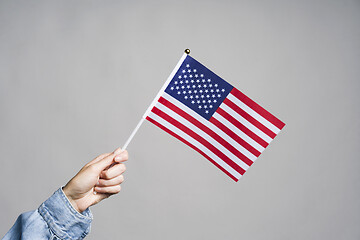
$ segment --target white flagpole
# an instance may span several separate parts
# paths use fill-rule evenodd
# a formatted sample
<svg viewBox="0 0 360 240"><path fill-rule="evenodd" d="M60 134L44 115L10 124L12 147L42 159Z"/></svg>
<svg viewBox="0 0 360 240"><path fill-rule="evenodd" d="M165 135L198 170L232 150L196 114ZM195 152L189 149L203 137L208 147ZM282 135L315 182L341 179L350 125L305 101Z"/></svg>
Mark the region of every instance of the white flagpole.
<svg viewBox="0 0 360 240"><path fill-rule="evenodd" d="M138 123L134 130L132 132L130 136L127 140L123 147L122 148L123 151L126 150L127 147L138 130L145 119L146 118L141 118L141 119Z"/></svg>
<svg viewBox="0 0 360 240"><path fill-rule="evenodd" d="M125 150L140 127L153 107L157 102L160 97L165 90L165 89L168 85L178 70L188 54L190 53L190 49L186 49L184 54L182 56L177 64L167 79L150 105L147 109L135 128L132 132L130 136L122 148L123 152Z"/></svg>

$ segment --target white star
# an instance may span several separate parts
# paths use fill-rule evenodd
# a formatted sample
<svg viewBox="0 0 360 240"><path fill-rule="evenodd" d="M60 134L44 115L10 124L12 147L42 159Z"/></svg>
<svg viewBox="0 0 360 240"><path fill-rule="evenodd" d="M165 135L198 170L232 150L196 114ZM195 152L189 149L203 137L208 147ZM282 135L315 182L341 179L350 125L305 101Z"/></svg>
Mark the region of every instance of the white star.
<svg viewBox="0 0 360 240"><path fill-rule="evenodd" d="M219 97L221 97L221 94L216 95Z"/></svg>
<svg viewBox="0 0 360 240"><path fill-rule="evenodd" d="M206 95L207 98L211 97L209 96L211 95Z"/></svg>
<svg viewBox="0 0 360 240"><path fill-rule="evenodd" d="M215 94L212 94L212 97L215 98Z"/></svg>
<svg viewBox="0 0 360 240"><path fill-rule="evenodd" d="M175 89L173 88L175 87L171 87L171 90Z"/></svg>
<svg viewBox="0 0 360 240"><path fill-rule="evenodd" d="M193 84L192 88L196 88L195 84L194 86Z"/></svg>
<svg viewBox="0 0 360 240"><path fill-rule="evenodd" d="M195 69L193 69L193 72L197 72L197 70Z"/></svg>
<svg viewBox="0 0 360 240"><path fill-rule="evenodd" d="M184 75L185 80L187 77L187 75Z"/></svg>
<svg viewBox="0 0 360 240"><path fill-rule="evenodd" d="M198 105L201 101L199 100L197 100Z"/></svg>
<svg viewBox="0 0 360 240"><path fill-rule="evenodd" d="M209 84L209 87L212 87L212 84Z"/></svg>
<svg viewBox="0 0 360 240"><path fill-rule="evenodd" d="M200 105L197 107L200 109L203 107Z"/></svg>
<svg viewBox="0 0 360 240"><path fill-rule="evenodd" d="M186 99L188 99L188 96L183 97Z"/></svg>
<svg viewBox="0 0 360 240"><path fill-rule="evenodd" d="M210 103L213 101L209 100L206 102Z"/></svg>
<svg viewBox="0 0 360 240"><path fill-rule="evenodd" d="M191 69L187 69L189 70L186 72L190 73L191 71Z"/></svg>
<svg viewBox="0 0 360 240"><path fill-rule="evenodd" d="M210 112L207 110L204 112L208 114Z"/></svg>
<svg viewBox="0 0 360 240"><path fill-rule="evenodd" d="M209 82L211 82L211 79L206 80Z"/></svg>
<svg viewBox="0 0 360 240"><path fill-rule="evenodd" d="M194 83L194 80L191 80L191 83Z"/></svg>
<svg viewBox="0 0 360 240"><path fill-rule="evenodd" d="M213 88L212 90L211 88L210 92L214 92Z"/></svg>
<svg viewBox="0 0 360 240"><path fill-rule="evenodd" d="M198 99L200 97L197 95L194 97Z"/></svg>
<svg viewBox="0 0 360 240"><path fill-rule="evenodd" d="M210 105L209 108L212 108L214 106Z"/></svg>
<svg viewBox="0 0 360 240"><path fill-rule="evenodd" d="M176 81L174 82L175 86L178 82Z"/></svg>
<svg viewBox="0 0 360 240"><path fill-rule="evenodd" d="M177 91L179 88L179 86L176 86Z"/></svg>
<svg viewBox="0 0 360 240"><path fill-rule="evenodd" d="M225 92L225 89L220 90L223 92Z"/></svg>
<svg viewBox="0 0 360 240"><path fill-rule="evenodd" d="M207 105L204 105L204 108L207 108Z"/></svg>
<svg viewBox="0 0 360 240"><path fill-rule="evenodd" d="M198 76L198 74L195 74L195 78L199 77Z"/></svg>
<svg viewBox="0 0 360 240"><path fill-rule="evenodd" d="M219 89L216 89L216 92L219 92Z"/></svg>
<svg viewBox="0 0 360 240"><path fill-rule="evenodd" d="M180 75L177 77L180 79L183 77Z"/></svg>
<svg viewBox="0 0 360 240"><path fill-rule="evenodd" d="M185 66L189 68L191 66L188 64Z"/></svg>
<svg viewBox="0 0 360 240"><path fill-rule="evenodd" d="M199 92L202 93L204 91L200 89Z"/></svg>
<svg viewBox="0 0 360 240"><path fill-rule="evenodd" d="M182 73L185 73L186 71L187 70L182 70Z"/></svg>
<svg viewBox="0 0 360 240"><path fill-rule="evenodd" d="M205 81L205 79L202 79L203 84Z"/></svg>
<svg viewBox="0 0 360 240"><path fill-rule="evenodd" d="M212 101L215 103L218 101L216 99Z"/></svg>
<svg viewBox="0 0 360 240"><path fill-rule="evenodd" d="M192 104L196 103L194 102L196 101L191 101Z"/></svg>
<svg viewBox="0 0 360 240"><path fill-rule="evenodd" d="M189 77L192 78L194 76L190 74Z"/></svg>
<svg viewBox="0 0 360 240"><path fill-rule="evenodd" d="M191 93L193 92L190 90L188 90L189 95Z"/></svg>
<svg viewBox="0 0 360 240"><path fill-rule="evenodd" d="M176 93L179 95L182 93L179 91Z"/></svg>
<svg viewBox="0 0 360 240"><path fill-rule="evenodd" d="M186 80L185 83L188 83L190 81Z"/></svg>
<svg viewBox="0 0 360 240"><path fill-rule="evenodd" d="M195 88L194 93L197 93L197 90Z"/></svg>
<svg viewBox="0 0 360 240"><path fill-rule="evenodd" d="M190 87L190 85L185 86L189 89Z"/></svg>
<svg viewBox="0 0 360 240"><path fill-rule="evenodd" d="M183 84L183 81L181 79L180 84Z"/></svg>
<svg viewBox="0 0 360 240"><path fill-rule="evenodd" d="M201 88L201 85L198 85L198 88Z"/></svg>
<svg viewBox="0 0 360 240"><path fill-rule="evenodd" d="M183 91L183 94L186 94L186 91Z"/></svg>
<svg viewBox="0 0 360 240"><path fill-rule="evenodd" d="M204 98L204 95L201 95L201 98Z"/></svg>
<svg viewBox="0 0 360 240"><path fill-rule="evenodd" d="M183 89L186 87L184 85L180 87Z"/></svg>
<svg viewBox="0 0 360 240"><path fill-rule="evenodd" d="M206 103L206 101L204 100L201 102Z"/></svg>
<svg viewBox="0 0 360 240"><path fill-rule="evenodd" d="M205 88L208 86L205 84L202 86Z"/></svg>
<svg viewBox="0 0 360 240"><path fill-rule="evenodd" d="M190 99L193 99L193 95L190 95Z"/></svg>
<svg viewBox="0 0 360 240"><path fill-rule="evenodd" d="M198 83L201 81L198 79L195 81Z"/></svg>
<svg viewBox="0 0 360 240"><path fill-rule="evenodd" d="M205 75L201 74L200 73L200 77L203 77Z"/></svg>

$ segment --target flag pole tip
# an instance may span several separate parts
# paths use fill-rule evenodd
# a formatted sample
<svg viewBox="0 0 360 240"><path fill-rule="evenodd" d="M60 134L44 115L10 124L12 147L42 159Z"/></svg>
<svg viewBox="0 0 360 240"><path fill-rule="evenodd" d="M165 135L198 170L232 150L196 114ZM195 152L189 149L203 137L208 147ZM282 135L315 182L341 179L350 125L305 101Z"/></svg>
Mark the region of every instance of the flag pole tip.
<svg viewBox="0 0 360 240"><path fill-rule="evenodd" d="M185 49L185 53L188 54L190 54L190 49Z"/></svg>

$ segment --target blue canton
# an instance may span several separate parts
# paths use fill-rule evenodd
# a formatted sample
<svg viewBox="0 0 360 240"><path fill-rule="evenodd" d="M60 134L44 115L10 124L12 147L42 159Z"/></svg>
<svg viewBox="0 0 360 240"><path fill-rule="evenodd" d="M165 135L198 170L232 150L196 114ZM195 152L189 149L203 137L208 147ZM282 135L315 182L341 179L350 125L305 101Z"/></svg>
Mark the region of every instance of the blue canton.
<svg viewBox="0 0 360 240"><path fill-rule="evenodd" d="M226 82L203 65L188 55L173 78L170 82L165 91L167 93L181 102L193 110L206 119L209 120L216 110L227 96L233 88L233 86Z"/></svg>

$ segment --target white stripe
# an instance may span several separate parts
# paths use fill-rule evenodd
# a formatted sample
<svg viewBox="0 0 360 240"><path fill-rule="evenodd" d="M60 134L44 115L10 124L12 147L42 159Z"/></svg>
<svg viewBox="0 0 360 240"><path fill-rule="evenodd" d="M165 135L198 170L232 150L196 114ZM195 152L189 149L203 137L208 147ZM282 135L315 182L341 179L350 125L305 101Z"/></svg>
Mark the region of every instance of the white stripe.
<svg viewBox="0 0 360 240"><path fill-rule="evenodd" d="M259 144L243 132L226 119L216 112L215 112L212 117L213 117L217 120L223 124L231 130L237 135L252 146L256 148L258 151L262 152L265 148Z"/></svg>
<svg viewBox="0 0 360 240"><path fill-rule="evenodd" d="M227 171L237 179L238 179L242 176L241 175L216 155L209 150L196 140L182 131L176 127L152 112L150 112L148 116L160 124L176 134L184 139L196 147L203 152Z"/></svg>
<svg viewBox="0 0 360 240"><path fill-rule="evenodd" d="M166 93L164 93L162 97L180 108L185 112L200 122L213 131L221 137L240 152L251 160L254 161L258 158L254 155L252 153L242 146L227 134L210 122L202 117L191 109L170 95ZM252 146L260 152L264 150L264 149L261 145L254 141L254 145L250 144Z"/></svg>
<svg viewBox="0 0 360 240"><path fill-rule="evenodd" d="M255 111L249 107L244 103L236 97L230 93L227 97L230 100L246 112L269 129L276 134L278 134L280 131L281 130L270 122Z"/></svg>
<svg viewBox="0 0 360 240"><path fill-rule="evenodd" d="M264 140L268 143L270 143L272 139L271 137L270 137L255 126L244 118L231 108L227 105L224 103L222 103L219 108L221 108L222 109L233 117L258 136Z"/></svg>
<svg viewBox="0 0 360 240"><path fill-rule="evenodd" d="M168 108L162 104L158 102L155 106L159 109L167 114L171 117L178 121L202 137L221 152L246 171L249 167L249 166L240 159L226 148L209 135L201 129L178 114L172 110Z"/></svg>

